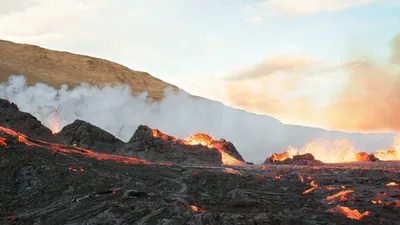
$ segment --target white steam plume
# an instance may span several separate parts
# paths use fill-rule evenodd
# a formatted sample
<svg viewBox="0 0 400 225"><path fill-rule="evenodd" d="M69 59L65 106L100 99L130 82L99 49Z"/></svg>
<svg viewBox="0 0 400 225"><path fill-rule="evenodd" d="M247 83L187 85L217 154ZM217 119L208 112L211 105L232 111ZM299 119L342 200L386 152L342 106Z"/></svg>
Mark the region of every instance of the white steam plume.
<svg viewBox="0 0 400 225"><path fill-rule="evenodd" d="M164 99L159 102L151 102L146 100L146 92L136 97L132 96L129 86L112 86L99 87L82 84L70 90L64 84L59 91L45 84L37 84L33 86L27 86L25 76L11 76L7 83L0 84L0 98L5 98L17 104L21 111L29 112L42 122L45 126L49 126L49 119L53 118L55 109L57 116L60 121L61 128L77 119L87 121L113 134L124 141L128 141L140 124L144 124L173 136L184 138L196 133L206 133L211 135L216 139L223 138L234 143L238 150L246 160L253 161L259 163L274 152L284 152L289 145L300 147L307 142L318 137L322 137L334 139L346 137L355 142L371 148L363 151L373 151L377 148L389 146L392 140L393 135L387 134L374 134L366 135L335 132L328 132L320 129L286 125L271 117L257 115L228 107L220 103L205 99L191 98L188 93L166 90Z"/></svg>

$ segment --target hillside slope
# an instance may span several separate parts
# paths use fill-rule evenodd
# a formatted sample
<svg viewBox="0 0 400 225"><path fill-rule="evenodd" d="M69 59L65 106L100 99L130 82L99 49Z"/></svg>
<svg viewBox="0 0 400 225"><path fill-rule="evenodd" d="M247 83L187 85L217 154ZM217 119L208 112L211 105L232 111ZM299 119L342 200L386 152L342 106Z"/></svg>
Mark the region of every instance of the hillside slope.
<svg viewBox="0 0 400 225"><path fill-rule="evenodd" d="M135 95L146 90L150 99L158 100L162 98L166 87L171 87L176 90L178 89L176 86L169 84L146 73L132 70L124 66L102 59L65 52L51 50L32 45L12 43L14 42L0 40L0 83L7 82L9 76L14 74L18 75L22 74L28 78L28 84L34 84L38 82L45 83L51 86L58 88L63 84L68 84L71 88L83 82L94 85L117 84L127 84L132 87Z"/></svg>

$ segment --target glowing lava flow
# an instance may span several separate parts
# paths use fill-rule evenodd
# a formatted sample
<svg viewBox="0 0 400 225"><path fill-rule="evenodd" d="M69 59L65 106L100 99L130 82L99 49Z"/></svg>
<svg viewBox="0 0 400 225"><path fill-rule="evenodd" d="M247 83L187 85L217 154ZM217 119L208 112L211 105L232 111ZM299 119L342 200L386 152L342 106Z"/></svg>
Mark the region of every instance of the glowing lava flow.
<svg viewBox="0 0 400 225"><path fill-rule="evenodd" d="M206 210L201 208L193 205L190 205L189 207L193 212L197 212L204 213L208 211Z"/></svg>
<svg viewBox="0 0 400 225"><path fill-rule="evenodd" d="M0 145L7 146L7 143L5 141L6 139L2 137L0 137Z"/></svg>
<svg viewBox="0 0 400 225"><path fill-rule="evenodd" d="M324 199L327 201L329 201L328 204L332 204L333 203L337 200L342 201L348 201L347 195L351 194L349 193L354 193L354 190L344 190L346 191L341 191L333 195L329 196Z"/></svg>
<svg viewBox="0 0 400 225"><path fill-rule="evenodd" d="M59 144L48 143L43 141L38 140L34 140L30 141L28 137L24 135L7 128L0 126L0 130L8 134L17 138L18 142L24 143L25 145L32 146L49 149L49 150L56 151L64 153L72 153L98 159L99 160L109 160L121 163L130 164L146 164L169 165L173 164L167 163L151 163L147 161L138 158L113 155L97 153L83 148L75 147L72 149L65 145Z"/></svg>
<svg viewBox="0 0 400 225"><path fill-rule="evenodd" d="M188 145L201 145L209 148L213 148L217 149L220 153L222 158L221 160L223 164L228 165L241 165L244 163L230 155L226 152L225 151L223 145L219 142L214 140L211 136L204 134L201 133L193 135L187 139L181 140L178 139L167 135L158 130L154 129L152 133L154 137L159 137L165 140L172 141L177 141L183 144Z"/></svg>
<svg viewBox="0 0 400 225"><path fill-rule="evenodd" d="M365 213L360 213L357 209L353 210L347 207L341 206L338 205L337 207L332 209L328 210L328 212L333 213L339 213L345 215L347 218L356 220L360 220L364 217L370 215L370 212L368 211L363 212Z"/></svg>
<svg viewBox="0 0 400 225"><path fill-rule="evenodd" d="M316 183L314 182L316 181L311 181L310 185L311 187L312 188L306 190L301 194L305 195L308 194L318 188L320 186Z"/></svg>
<svg viewBox="0 0 400 225"><path fill-rule="evenodd" d="M400 185L394 182L389 182L391 183L387 183L386 186L391 187L398 186Z"/></svg>

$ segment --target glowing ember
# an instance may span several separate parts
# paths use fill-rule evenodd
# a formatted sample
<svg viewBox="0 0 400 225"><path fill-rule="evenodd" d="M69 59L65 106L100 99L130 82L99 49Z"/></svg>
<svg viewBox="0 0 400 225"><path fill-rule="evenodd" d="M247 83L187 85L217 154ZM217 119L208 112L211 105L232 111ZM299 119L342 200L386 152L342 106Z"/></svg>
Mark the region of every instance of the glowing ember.
<svg viewBox="0 0 400 225"><path fill-rule="evenodd" d="M203 213L207 212L207 210L201 208L193 205L191 205L189 206L192 211L194 212L198 212Z"/></svg>
<svg viewBox="0 0 400 225"><path fill-rule="evenodd" d="M329 191L335 190L336 189L330 186L326 186L325 189Z"/></svg>
<svg viewBox="0 0 400 225"><path fill-rule="evenodd" d="M0 137L0 145L7 146L7 143L5 141L6 139L2 137Z"/></svg>
<svg viewBox="0 0 400 225"><path fill-rule="evenodd" d="M368 211L363 212L365 213L360 213L357 209L353 210L350 209L350 208L342 206L336 206L338 207L328 210L328 212L333 213L339 213L345 215L347 218L356 220L360 220L364 217L370 215L370 212Z"/></svg>
<svg viewBox="0 0 400 225"><path fill-rule="evenodd" d="M84 172L84 170L82 167L77 169L75 168L69 168L69 170L76 173L79 172Z"/></svg>
<svg viewBox="0 0 400 225"><path fill-rule="evenodd" d="M348 201L347 195L354 192L354 190L344 190L346 191L342 191L330 196L326 197L325 200L330 202L327 203L330 204L331 204L335 202L335 200L339 199L339 201Z"/></svg>
<svg viewBox="0 0 400 225"><path fill-rule="evenodd" d="M304 183L304 179L302 175L300 174L298 174L298 177L301 183Z"/></svg>
<svg viewBox="0 0 400 225"><path fill-rule="evenodd" d="M159 137L165 140L172 141L177 141L183 144L188 145L201 145L210 148L214 148L218 150L220 152L221 156L221 160L223 164L230 165L241 165L244 163L230 155L226 152L225 151L221 143L216 141L210 136L206 134L199 133L199 134L192 135L192 136L186 139L182 140L172 137L169 136L156 129L152 129L152 133L154 137Z"/></svg>
<svg viewBox="0 0 400 225"><path fill-rule="evenodd" d="M383 203L381 199L377 199L379 200L372 200L371 203L375 205L382 204Z"/></svg>
<svg viewBox="0 0 400 225"><path fill-rule="evenodd" d="M65 145L48 143L43 141L37 140L32 141L28 140L28 137L22 134L16 132L10 129L0 126L0 130L12 136L16 137L18 141L25 144L25 145L46 148L50 150L65 153L73 153L81 155L88 157L95 158L99 160L110 160L115 161L120 163L131 164L153 164L147 161L137 158L112 155L93 152L93 151L82 148L76 147L72 149ZM160 165L170 165L172 164L166 163L153 163Z"/></svg>
<svg viewBox="0 0 400 225"><path fill-rule="evenodd" d="M318 184L317 184L313 181L312 180L310 184L311 188L306 190L302 193L304 195L308 194L313 191L319 187Z"/></svg>
<svg viewBox="0 0 400 225"><path fill-rule="evenodd" d="M286 159L294 157L288 152L285 152L280 154L276 153L273 153L273 155L271 157L272 162L276 162L285 160Z"/></svg>
<svg viewBox="0 0 400 225"><path fill-rule="evenodd" d="M394 182L391 182L385 185L390 187L394 186L398 186L400 185Z"/></svg>
<svg viewBox="0 0 400 225"><path fill-rule="evenodd" d="M158 137L163 139L165 140L172 141L176 141L177 139L173 137L167 135L163 133L157 129L152 129L152 133L154 137Z"/></svg>

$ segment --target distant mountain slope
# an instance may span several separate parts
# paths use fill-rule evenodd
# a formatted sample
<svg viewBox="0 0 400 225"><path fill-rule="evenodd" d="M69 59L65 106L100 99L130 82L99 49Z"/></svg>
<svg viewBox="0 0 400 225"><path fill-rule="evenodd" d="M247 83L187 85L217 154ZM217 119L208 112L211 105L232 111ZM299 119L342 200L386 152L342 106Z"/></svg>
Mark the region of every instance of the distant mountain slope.
<svg viewBox="0 0 400 225"><path fill-rule="evenodd" d="M145 91L147 91L150 99L158 100L162 98L166 87L171 87L176 90L179 89L175 86L167 83L144 72L135 71L121 65L102 59L65 52L51 50L32 45L12 43L14 42L0 40L0 83L7 82L9 76L14 74L17 75L23 75L27 77L29 84L34 84L38 82L42 82L54 87L58 88L63 84L68 84L71 88L83 82L94 85L115 84L127 84L131 86L135 94Z"/></svg>

